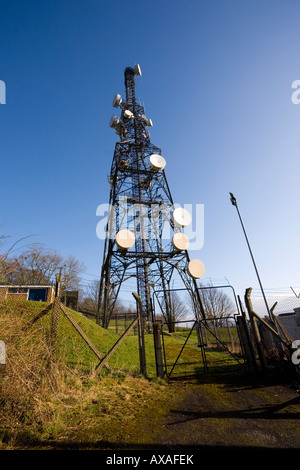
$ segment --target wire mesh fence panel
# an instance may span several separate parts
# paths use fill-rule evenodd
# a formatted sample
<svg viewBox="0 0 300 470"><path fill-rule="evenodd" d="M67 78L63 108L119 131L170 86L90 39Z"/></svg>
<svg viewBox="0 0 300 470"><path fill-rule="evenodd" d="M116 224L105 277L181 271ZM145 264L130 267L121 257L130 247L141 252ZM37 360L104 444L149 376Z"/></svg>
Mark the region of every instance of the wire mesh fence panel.
<svg viewBox="0 0 300 470"><path fill-rule="evenodd" d="M266 289L264 298L262 292L256 289L247 288L245 295L245 302L250 320L250 329L252 342L260 367L265 370L275 370L281 373L295 373L292 357L294 346L300 338L300 298L292 289L281 291L277 289Z"/></svg>
<svg viewBox="0 0 300 470"><path fill-rule="evenodd" d="M136 317L138 313L131 311L116 311L112 316L109 323L108 328L111 331L115 332L116 334L121 336L126 330L132 322ZM136 334L137 327L136 326L135 330L130 333L131 335Z"/></svg>
<svg viewBox="0 0 300 470"><path fill-rule="evenodd" d="M173 373L182 373L193 374L205 370L209 365L228 364L227 354L238 355L242 353L234 316L238 313L237 304L234 292L231 286L209 287L199 287L200 297L204 307L205 325L202 323L200 338L198 328L194 328L195 320L201 321L202 317L199 318L199 313L189 292L185 289L172 289L161 292L156 292L153 298L154 321L160 320L163 324L162 339L164 346L165 367L168 374L171 369ZM139 344L138 325L134 326L118 349L109 359L108 363L111 367L135 373L141 370L139 351ZM116 310L112 315L101 345L97 346L104 355L117 343L137 314L131 308L127 311L121 308ZM157 368L153 335L153 326L151 322L145 321L144 338L146 372L149 377L154 377L157 372ZM165 311L167 303L169 307L169 312ZM164 301L168 295L168 302Z"/></svg>
<svg viewBox="0 0 300 470"><path fill-rule="evenodd" d="M145 347L146 363L146 367L147 375L149 378L153 378L157 376L156 365L155 350L153 333L152 328L150 331L147 327L147 329L145 333Z"/></svg>
<svg viewBox="0 0 300 470"><path fill-rule="evenodd" d="M185 322L175 322L172 334L168 332L168 325L164 323L162 331L165 367L166 376L173 376L196 375L208 372L215 372L228 371L229 367L236 368L237 365L244 365L241 347L236 326L232 324L226 328L219 325L214 328L212 319L210 322L197 322L193 321Z"/></svg>
<svg viewBox="0 0 300 470"><path fill-rule="evenodd" d="M279 315L293 313L295 313L294 310L300 308L300 298L292 294L278 294L266 295L267 306L261 294L256 290L252 290L251 295L251 299L253 308L260 316L264 316L268 315L267 307L275 313L273 314Z"/></svg>
<svg viewBox="0 0 300 470"><path fill-rule="evenodd" d="M163 322L173 324L176 322L185 320L187 322L198 318L203 319L217 318L219 319L231 317L239 313L239 310L234 290L231 286L202 286L198 288L198 292L199 296L186 289L170 289L163 291L154 291L152 302L155 316L157 319L161 318ZM169 298L169 311L167 311L166 304L165 298ZM202 310L200 307L200 302L202 305Z"/></svg>
<svg viewBox="0 0 300 470"><path fill-rule="evenodd" d="M221 351L228 350L233 353L237 354L242 352L241 347L240 340L236 324L234 317L227 317L220 320L219 318L211 318L203 322L203 335L207 350L212 350Z"/></svg>
<svg viewBox="0 0 300 470"><path fill-rule="evenodd" d="M300 326L297 320L300 310L300 298L292 293L288 294L278 293L279 294L267 295L266 300L269 311L271 311L271 320L273 320L272 315L273 313L293 341L300 339ZM256 313L263 318L270 320L270 317L265 303L262 297L257 294L251 297L253 308Z"/></svg>
<svg viewBox="0 0 300 470"><path fill-rule="evenodd" d="M235 317L240 314L234 290L231 286L200 286L198 290L200 299L193 297L187 289L171 289L167 291L156 292L153 301L155 317L163 320L164 361L167 375L182 374L193 374L202 372L216 367L223 368L230 365L243 364L243 353ZM164 299L165 295L170 297L171 312L166 312Z"/></svg>
<svg viewBox="0 0 300 470"><path fill-rule="evenodd" d="M67 363L71 367L80 367L85 371L90 371L94 369L99 362L99 358L93 351L82 337L76 330L65 315L61 313L59 320L58 332L56 348L57 357L64 357ZM91 342L103 357L106 355L115 343L118 338L113 332L99 328L96 324L79 313L72 311L71 313L72 317L76 322Z"/></svg>
<svg viewBox="0 0 300 470"><path fill-rule="evenodd" d="M103 328L96 324L95 318L91 318L84 314L67 309L80 328L95 348L102 356L101 361L94 353L87 343L72 325L65 315L60 314L59 321L59 331L56 348L56 353L57 357L65 357L70 367L80 367L82 370L87 371L95 369L99 370L104 368L120 372L128 372L134 374L140 374L141 370L139 348L139 339L137 319L137 313L132 310L126 311L115 312L107 328ZM145 322L144 327L144 333L146 364L146 371L149 378L156 376L156 367L152 323L150 322Z"/></svg>
<svg viewBox="0 0 300 470"><path fill-rule="evenodd" d="M197 332L195 328L196 322L192 320L188 321L174 322L171 329L172 333L169 332L170 324L163 324L162 329L163 347L165 367L165 372L167 376L195 375L204 370L203 358L202 357L201 350L198 346L198 341Z"/></svg>
<svg viewBox="0 0 300 470"><path fill-rule="evenodd" d="M132 321L137 315L133 312L124 312L117 318L112 318L112 324L107 328L102 328L93 320L80 313L64 307L60 309L58 320L58 327L55 342L55 355L57 359L64 363L70 368L79 369L86 373L98 368L102 360L106 369L121 371L137 374L141 374L141 369L139 345L139 333L137 324ZM164 363L167 374L172 370L172 374L192 374L204 372L206 365L215 364L218 359L225 364L222 353L226 352L224 345L236 353L237 343L237 331L232 318L209 320L209 328L202 328L200 337L193 316L175 322L171 325L164 323L161 338L164 348ZM150 379L158 374L154 341L154 324L150 321L144 321L144 335L146 374ZM28 315L18 314L18 319L26 325L31 324L29 331L35 331L37 327L43 328L43 341L48 345L50 338L52 311L48 311L41 317L40 312L44 306L39 304L38 312L33 311ZM128 334L124 335L130 325L133 325ZM24 308L27 313L27 303ZM183 298L186 292L182 292Z"/></svg>

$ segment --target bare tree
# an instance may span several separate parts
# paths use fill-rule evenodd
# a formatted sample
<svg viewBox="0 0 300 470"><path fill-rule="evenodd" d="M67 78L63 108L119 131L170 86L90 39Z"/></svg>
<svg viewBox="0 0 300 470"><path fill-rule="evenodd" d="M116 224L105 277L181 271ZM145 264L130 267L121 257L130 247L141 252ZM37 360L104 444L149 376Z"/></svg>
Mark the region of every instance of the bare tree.
<svg viewBox="0 0 300 470"><path fill-rule="evenodd" d="M11 275L15 270L17 266L17 262L15 259L11 258L11 254L21 249L22 247L18 246L22 241L31 237L29 236L23 237L10 245L10 246L6 248L7 242L10 237L5 235L0 235L0 283L7 283Z"/></svg>
<svg viewBox="0 0 300 470"><path fill-rule="evenodd" d="M73 257L74 256L63 257L54 250L45 249L42 245L37 245L23 252L19 257L9 260L15 264L15 269L7 276L7 280L12 284L27 285L31 284L35 285L50 284L61 267L63 271L63 276L62 291L79 288L80 281L80 275L84 269L84 265Z"/></svg>
<svg viewBox="0 0 300 470"><path fill-rule="evenodd" d="M87 311L96 315L98 312L98 308L100 285L100 281L96 280L93 280L86 285L82 296L83 298L80 304L81 309ZM119 314L117 313L123 313L126 309L121 303L120 299L115 297L115 292L111 288L108 297L108 309L111 313L110 318ZM103 321L102 314L102 309L100 312L100 316ZM103 323L102 326L108 327L108 324Z"/></svg>
<svg viewBox="0 0 300 470"><path fill-rule="evenodd" d="M86 310L92 313L97 314L98 307L99 293L100 285L100 281L96 280L89 282L85 287L83 294L83 299L80 304L80 307L84 310Z"/></svg>
<svg viewBox="0 0 300 470"><path fill-rule="evenodd" d="M168 326L169 332L175 332L175 323L185 318L188 311L184 302L180 298L177 292L172 290L167 292L169 299L168 303L166 303L165 298L162 303L162 308L164 317Z"/></svg>
<svg viewBox="0 0 300 470"><path fill-rule="evenodd" d="M62 259L63 267L63 289L69 290L71 289L78 290L80 285L80 275L85 269L84 264L74 257L74 256L70 255Z"/></svg>
<svg viewBox="0 0 300 470"><path fill-rule="evenodd" d="M7 283L9 277L14 271L16 269L17 263L6 259L5 254L0 254L0 284Z"/></svg>
<svg viewBox="0 0 300 470"><path fill-rule="evenodd" d="M208 286L204 286L200 284L199 292L201 300L205 314L206 319L219 319L220 326L222 323L222 319L233 315L236 310L234 304L231 299L221 288L214 287L211 282ZM198 307L193 301L189 298L188 302L195 312Z"/></svg>

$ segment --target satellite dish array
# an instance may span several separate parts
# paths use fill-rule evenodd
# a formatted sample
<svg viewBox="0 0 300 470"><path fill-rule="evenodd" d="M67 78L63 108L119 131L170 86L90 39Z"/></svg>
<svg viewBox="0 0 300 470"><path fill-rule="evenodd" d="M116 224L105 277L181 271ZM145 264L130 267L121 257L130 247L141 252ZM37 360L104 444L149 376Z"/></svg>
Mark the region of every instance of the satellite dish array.
<svg viewBox="0 0 300 470"><path fill-rule="evenodd" d="M116 242L121 251L126 251L133 247L135 243L135 235L131 230L123 229L116 234ZM186 209L181 208L177 208L173 211L172 218L174 223L178 228L183 228L191 224L192 218L190 214ZM199 259L194 259L188 262L187 271L192 278L197 279L203 277L205 270L204 264ZM173 246L176 251L187 251L189 244L189 239L184 233L180 232L174 234L172 241ZM156 171L163 171L166 165L166 161L160 154L152 154L149 158L149 163L151 168ZM116 134L120 134L120 119L115 115L113 115L110 120L109 126L115 129ZM116 108L121 106L123 102L122 98L120 94L116 94L113 99L112 106ZM134 119L134 114L129 110L125 109L123 113L124 118L129 119ZM140 116L149 128L153 126L151 119L147 119L145 115ZM142 76L140 65L136 64L134 69L137 76Z"/></svg>

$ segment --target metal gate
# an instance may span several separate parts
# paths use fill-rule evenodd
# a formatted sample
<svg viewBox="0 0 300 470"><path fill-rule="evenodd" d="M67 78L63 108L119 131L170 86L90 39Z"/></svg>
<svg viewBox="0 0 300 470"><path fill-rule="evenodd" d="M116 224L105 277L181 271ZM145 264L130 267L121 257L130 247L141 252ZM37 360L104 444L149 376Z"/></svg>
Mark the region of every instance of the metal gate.
<svg viewBox="0 0 300 470"><path fill-rule="evenodd" d="M239 314L238 306L233 288L229 286L221 286L219 287L207 287L199 288L202 293L203 304L207 318L197 320L190 315L180 319L176 319L172 322L163 320L161 329L164 367L165 376L169 378L193 376L205 373L227 373L231 371L239 371L246 366L241 344L238 324L236 318ZM217 305L213 305L213 300L218 301L223 300L223 311L217 312ZM228 294L224 295L224 289L229 289L234 302L229 302ZM188 292L184 289L173 289L169 291L183 294ZM177 304L186 307L187 302L181 304L176 297ZM211 311L213 307L217 315L213 316ZM185 315L190 312L185 307ZM230 314L224 315L226 309ZM163 315L162 307L159 312ZM157 307L155 313L157 318Z"/></svg>

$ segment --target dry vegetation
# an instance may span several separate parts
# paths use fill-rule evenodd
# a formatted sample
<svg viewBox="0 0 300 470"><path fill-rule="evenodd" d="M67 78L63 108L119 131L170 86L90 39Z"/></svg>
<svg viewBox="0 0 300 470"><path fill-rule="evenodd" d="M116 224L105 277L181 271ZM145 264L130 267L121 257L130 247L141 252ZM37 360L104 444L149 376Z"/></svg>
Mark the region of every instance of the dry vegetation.
<svg viewBox="0 0 300 470"><path fill-rule="evenodd" d="M0 449L12 449L36 447L45 448L76 442L78 447L82 441L85 446L95 441L118 439L118 434L114 430L135 426L134 418L140 406L148 406L158 393L164 394L166 387L163 382L151 381L118 371L113 373L100 375L93 372L84 370L79 366L69 365L61 348L59 357L50 362L48 321L37 321L32 328L25 328L28 323L42 307L38 304L39 310L29 312L21 303L18 309L8 302L0 306L0 326L1 338L5 341L7 349L7 358L6 373L1 385L0 400Z"/></svg>
<svg viewBox="0 0 300 470"><path fill-rule="evenodd" d="M101 449L144 448L175 445L216 446L299 447L299 396L297 391L283 386L266 383L264 387L258 382L235 372L227 376L218 372L218 381L209 383L209 375L202 375L203 382L176 381L172 383L159 380L148 380L123 369L117 369L116 364L128 364L133 367L138 356L135 336L131 337L129 343L119 348L110 371L93 372L94 357L82 346L69 324L61 318L59 332L57 354L54 361L50 361L49 338L50 312L28 327L30 323L47 305L37 302L21 302L17 305L4 300L0 304L0 338L5 341L7 348L7 360L6 373L0 385L0 449ZM110 346L115 333L99 328L82 318L81 323L98 348ZM182 344L176 338L167 336L169 342L167 350L171 358ZM196 348L191 346L189 361L196 353L194 364L199 354ZM72 312L79 322L79 314ZM108 343L103 345L105 337Z"/></svg>

